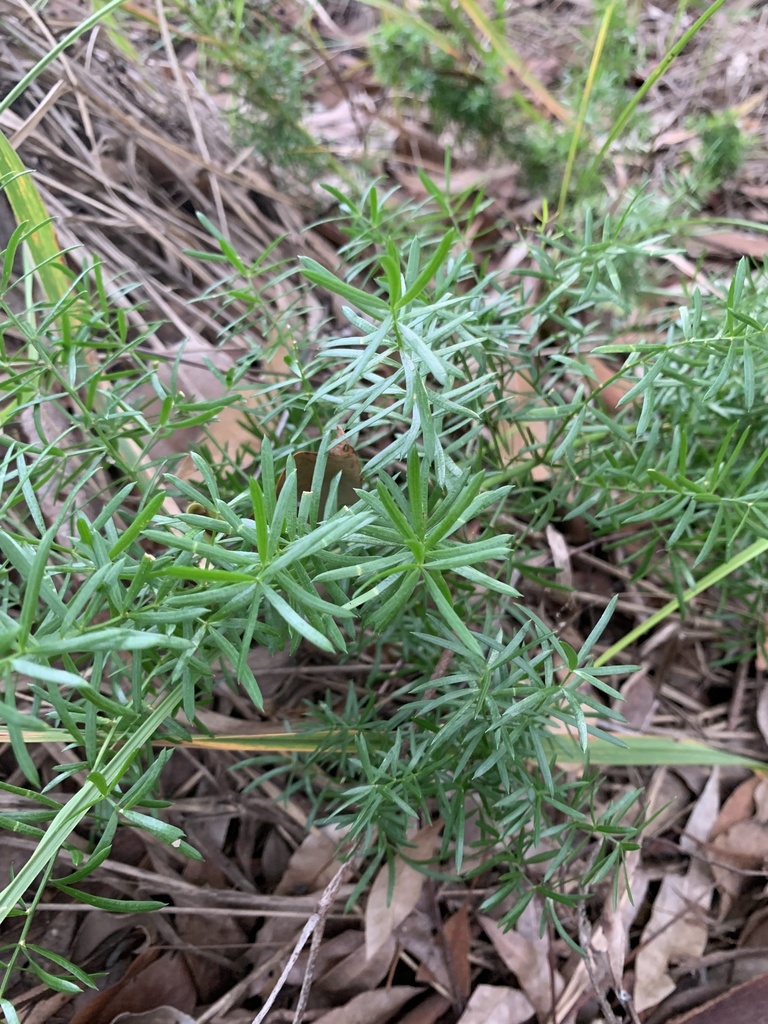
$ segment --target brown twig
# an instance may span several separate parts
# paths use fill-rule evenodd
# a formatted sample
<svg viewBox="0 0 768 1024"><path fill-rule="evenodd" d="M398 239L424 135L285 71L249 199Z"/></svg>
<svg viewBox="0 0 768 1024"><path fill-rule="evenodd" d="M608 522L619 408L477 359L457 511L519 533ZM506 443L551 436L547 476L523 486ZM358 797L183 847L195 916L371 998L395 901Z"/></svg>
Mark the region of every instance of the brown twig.
<svg viewBox="0 0 768 1024"><path fill-rule="evenodd" d="M316 909L305 925L283 970L267 1000L251 1024L262 1024L280 992L283 988L289 975L308 939L312 936L309 958L293 1024L300 1024L307 1002L312 981L312 975L324 929L326 918L349 868L349 862L345 862L338 870L326 887L321 896Z"/></svg>

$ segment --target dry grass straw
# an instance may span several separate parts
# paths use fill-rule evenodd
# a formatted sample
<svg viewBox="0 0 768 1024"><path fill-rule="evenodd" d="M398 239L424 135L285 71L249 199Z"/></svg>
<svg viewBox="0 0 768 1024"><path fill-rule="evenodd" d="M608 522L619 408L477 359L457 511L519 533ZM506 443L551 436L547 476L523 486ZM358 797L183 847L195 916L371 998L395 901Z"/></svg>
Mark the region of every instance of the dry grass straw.
<svg viewBox="0 0 768 1024"><path fill-rule="evenodd" d="M166 346L184 339L200 353L217 344L222 325L215 299L199 299L219 280L218 268L189 254L188 250L216 252L215 242L197 219L197 213L207 216L231 242L247 266L277 242L272 262L307 255L324 262L333 262L334 254L316 232L304 230L313 205L307 190L284 176L276 183L251 154L236 151L224 117L192 73L179 64L163 20L160 40L147 34L139 46L148 56L142 67L130 61L102 26L44 71L2 119L2 127L33 176L73 269L78 270L97 253L115 304L124 306L134 328L156 321L166 322L149 341L161 354ZM55 40L82 20L82 6L62 0L47 5L43 17L27 3L4 0L0 5L0 89L4 94L41 58ZM290 281L262 280L264 299L277 316L294 302ZM271 341L247 327L234 342L235 354ZM227 309L231 320L246 313L244 304ZM6 237L11 226L6 213L0 224Z"/></svg>

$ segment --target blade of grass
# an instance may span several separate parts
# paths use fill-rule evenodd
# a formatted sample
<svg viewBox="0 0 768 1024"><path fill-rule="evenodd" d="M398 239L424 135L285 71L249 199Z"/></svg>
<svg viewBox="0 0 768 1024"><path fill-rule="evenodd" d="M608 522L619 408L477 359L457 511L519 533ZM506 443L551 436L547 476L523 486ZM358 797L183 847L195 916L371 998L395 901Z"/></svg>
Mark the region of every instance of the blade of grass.
<svg viewBox="0 0 768 1024"><path fill-rule="evenodd" d="M475 0L459 0L460 5L478 29L485 34L491 46L506 65L527 88L541 105L564 124L570 124L573 119L572 113L563 106L544 86L529 69L503 36L495 28Z"/></svg>
<svg viewBox="0 0 768 1024"><path fill-rule="evenodd" d="M9 109L44 69L60 56L68 47L110 15L123 4L126 0L110 0L103 6L98 8L66 35L48 51L39 60L0 101L0 115Z"/></svg>
<svg viewBox="0 0 768 1024"><path fill-rule="evenodd" d="M5 920L50 861L57 856L62 846L77 825L93 806L103 799L102 778L109 790L114 789L145 743L150 741L162 723L176 712L181 700L181 691L174 690L159 702L147 717L134 725L130 738L107 765L100 768L99 784L87 779L79 791L71 796L66 804L54 818L30 858L0 894L0 924Z"/></svg>
<svg viewBox="0 0 768 1024"><path fill-rule="evenodd" d="M618 116L607 136L603 145L586 172L585 178L588 185L599 172L601 163L607 152L629 123L638 107L647 94L664 75L674 60L727 0L715 0L668 51Z"/></svg>
<svg viewBox="0 0 768 1024"><path fill-rule="evenodd" d="M588 740L588 759L591 764L610 766L668 766L683 765L708 767L717 765L742 767L764 775L768 773L768 764L745 756L728 752L694 740L669 738L661 736L616 734L621 746L591 736ZM582 766L584 762L583 755L578 739L550 731L547 741L560 764Z"/></svg>
<svg viewBox="0 0 768 1024"><path fill-rule="evenodd" d="M751 561L768 551L768 540L762 539L755 542L737 555L702 578L695 586L683 592L682 600L673 599L614 644L594 661L595 668L610 662L620 652L629 646L672 614L681 609L681 604L691 600Z"/></svg>
<svg viewBox="0 0 768 1024"><path fill-rule="evenodd" d="M587 114L600 60L604 47L612 16L616 6L615 2L608 5L602 19L581 99L576 121L574 125L571 141L564 171L556 217L558 221L563 216L574 165Z"/></svg>

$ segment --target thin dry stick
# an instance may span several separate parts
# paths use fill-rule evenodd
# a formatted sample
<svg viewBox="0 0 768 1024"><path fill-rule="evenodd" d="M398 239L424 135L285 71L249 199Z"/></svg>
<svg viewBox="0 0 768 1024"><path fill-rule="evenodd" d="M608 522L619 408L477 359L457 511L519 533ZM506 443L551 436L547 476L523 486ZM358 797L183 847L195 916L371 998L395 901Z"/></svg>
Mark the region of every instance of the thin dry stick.
<svg viewBox="0 0 768 1024"><path fill-rule="evenodd" d="M322 893L315 912L311 916L304 927L283 971L264 1005L251 1024L261 1024L278 996L309 937L314 934L309 961L299 999L294 1024L299 1024L306 1004L312 979L312 972L324 929L325 921L349 867L349 863L343 863Z"/></svg>
<svg viewBox="0 0 768 1024"><path fill-rule="evenodd" d="M630 993L622 989L620 990L616 990L617 997L626 1010L632 1024L641 1024L639 1016L635 1007L631 993Z"/></svg>
<svg viewBox="0 0 768 1024"><path fill-rule="evenodd" d="M238 983L231 988L202 1014L196 1018L196 1024L207 1024L218 1019L233 1006L237 1003L240 998L248 995L256 980L260 979L263 975L268 973L279 964L289 947L288 942L268 960L252 971Z"/></svg>
<svg viewBox="0 0 768 1024"><path fill-rule="evenodd" d="M578 906L579 940L584 951L584 964L595 994L600 1005L606 1022L610 1024L619 1024L618 1020L607 1000L607 990L600 977L595 963L594 954L591 946L592 928L586 913L586 904L584 900ZM594 856L589 859L594 861Z"/></svg>
<svg viewBox="0 0 768 1024"><path fill-rule="evenodd" d="M168 26L163 3L158 0L156 5L157 21L169 65L176 81L199 152L203 159L210 163L210 154L202 127L196 115L195 109L190 97L188 87L189 79L182 71L178 62ZM219 183L215 173L209 170L208 175L213 200L219 222L217 228L228 235L226 216Z"/></svg>
<svg viewBox="0 0 768 1024"><path fill-rule="evenodd" d="M326 922L325 913L318 923L313 933L305 972L294 1017L293 1024L301 1024L308 1002L318 956Z"/></svg>

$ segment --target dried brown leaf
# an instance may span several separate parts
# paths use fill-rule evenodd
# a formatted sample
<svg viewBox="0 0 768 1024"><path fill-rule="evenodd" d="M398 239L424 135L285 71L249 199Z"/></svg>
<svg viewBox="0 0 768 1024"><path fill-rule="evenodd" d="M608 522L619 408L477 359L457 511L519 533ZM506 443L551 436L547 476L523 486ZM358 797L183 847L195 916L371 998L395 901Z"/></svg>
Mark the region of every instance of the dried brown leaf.
<svg viewBox="0 0 768 1024"><path fill-rule="evenodd" d="M643 905L650 878L640 865L640 851L634 851L627 855L624 868L625 875L620 897L615 903L612 899L607 899L602 914L602 923L594 932L591 943L593 949L605 954L612 986L619 992L624 988L624 971L629 945L629 935L630 929Z"/></svg>
<svg viewBox="0 0 768 1024"><path fill-rule="evenodd" d="M54 995L37 1001L25 1011L23 1018L24 1024L47 1024L51 1021L58 1020L62 1008L72 1001L73 993L55 993Z"/></svg>
<svg viewBox="0 0 768 1024"><path fill-rule="evenodd" d="M363 938L360 932L355 932L356 946L345 956L325 972L322 977L318 977L317 986L326 992L347 999L359 993L374 990L386 977L397 954L397 941L393 935L370 957L365 956L363 946Z"/></svg>
<svg viewBox="0 0 768 1024"><path fill-rule="evenodd" d="M499 444L509 463L534 459L533 451L537 448L543 448L547 442L548 428L545 419L519 422L514 419L497 427ZM522 373L516 372L511 375L505 390L505 394L513 410L527 405L536 392L530 381ZM532 470L532 479L539 481L548 479L551 474L550 468L542 464L536 464Z"/></svg>
<svg viewBox="0 0 768 1024"><path fill-rule="evenodd" d="M438 993L433 992L400 1019L398 1024L435 1024L444 1015L451 1005L451 1001Z"/></svg>
<svg viewBox="0 0 768 1024"><path fill-rule="evenodd" d="M448 966L453 976L455 991L466 999L469 995L471 990L471 968L470 959L471 933L469 915L469 906L466 901L458 911L446 920L443 930L448 949Z"/></svg>
<svg viewBox="0 0 768 1024"><path fill-rule="evenodd" d="M536 901L531 902L519 921L517 930L503 931L492 918L486 916L480 917L480 922L506 966L514 973L524 993L540 1021L544 1020L551 1014L553 1007L553 996L556 1001L564 989L564 981L558 974L553 972L550 960L550 944L548 934L539 935L540 908Z"/></svg>
<svg viewBox="0 0 768 1024"><path fill-rule="evenodd" d="M768 823L768 781L761 777L757 786L754 791L755 813L755 819L764 824Z"/></svg>
<svg viewBox="0 0 768 1024"><path fill-rule="evenodd" d="M110 490L110 482L104 468L100 467L81 478L80 470L86 465L86 436L67 411L64 403L47 395L38 395L37 405L23 407L18 418L18 427L31 447L30 452L44 450L49 446L55 445L61 453L56 463L56 471L36 479L35 495L44 516L48 522L60 521L57 538L63 546L72 546L74 510L86 514L91 521L97 517L106 503ZM113 523L119 527L123 524L118 513L113 513ZM72 490L77 485L77 502L71 502ZM73 510L70 514L62 514L68 506Z"/></svg>
<svg viewBox="0 0 768 1024"><path fill-rule="evenodd" d="M672 771L665 767L656 770L652 775L650 784L646 789L646 796L649 820L647 835L653 837L662 835L672 827L676 832L687 815L686 812L692 803L691 791L677 771Z"/></svg>
<svg viewBox="0 0 768 1024"><path fill-rule="evenodd" d="M394 930L415 908L424 884L425 876L398 854L393 865L394 876L393 883L390 888L391 874L389 864L385 864L379 871L371 887L365 913L366 954L369 959L388 941ZM408 861L428 861L434 854L443 823L440 820L419 830L409 839L412 844L407 851Z"/></svg>
<svg viewBox="0 0 768 1024"><path fill-rule="evenodd" d="M436 930L434 917L419 905L396 930L395 934L399 943L419 964L415 981L428 983L446 996L452 993L451 973L446 958L444 946Z"/></svg>
<svg viewBox="0 0 768 1024"><path fill-rule="evenodd" d="M506 987L481 984L477 986L470 999L467 1007L457 1024L522 1024L534 1015L534 1009L521 991Z"/></svg>
<svg viewBox="0 0 768 1024"><path fill-rule="evenodd" d="M726 833L719 835L708 849L713 873L716 885L721 895L721 903L718 916L722 920L727 916L733 903L740 893L744 879L744 873L763 868L768 862L768 828L763 824L755 820L737 823Z"/></svg>
<svg viewBox="0 0 768 1024"><path fill-rule="evenodd" d="M197 995L192 978L182 956L177 953L161 953L156 949L150 949L139 955L121 980L96 995L74 1015L70 1024L111 1024L118 1015L128 1013L142 1013L170 1005L185 1012L191 1012L196 1005Z"/></svg>
<svg viewBox="0 0 768 1024"><path fill-rule="evenodd" d="M113 1020L112 1024L195 1024L195 1019L175 1008L170 1006L160 1006L155 1009L141 1013L129 1013L121 1014Z"/></svg>
<svg viewBox="0 0 768 1024"><path fill-rule="evenodd" d="M633 385L633 381L627 379L621 376L621 370L607 363L599 357L592 354L587 354L586 360L601 386L599 393L600 399L610 413L615 413L620 403Z"/></svg>
<svg viewBox="0 0 768 1024"><path fill-rule="evenodd" d="M766 821L766 796L768 789L766 782L755 777L747 780L736 788L725 803L711 831L711 843L706 847L716 885L721 895L719 914L721 920L727 916L742 887L745 872L760 869L768 862L768 825Z"/></svg>
<svg viewBox="0 0 768 1024"><path fill-rule="evenodd" d="M647 731L651 723L654 710L657 700L656 688L649 677L647 668L643 666L636 672L632 673L621 687L622 701L614 700L614 708L619 708L627 723L630 727L639 732Z"/></svg>
<svg viewBox="0 0 768 1024"><path fill-rule="evenodd" d="M553 564L558 571L557 581L558 585L573 589L573 571L571 562L569 545L564 535L550 524L545 527L545 536L551 552Z"/></svg>
<svg viewBox="0 0 768 1024"><path fill-rule="evenodd" d="M758 697L756 713L758 728L765 744L768 745L768 686L763 686ZM768 661L762 647L758 646L758 660L763 662L763 672L768 666Z"/></svg>
<svg viewBox="0 0 768 1024"><path fill-rule="evenodd" d="M300 932L302 923L300 919L291 917L270 916L259 930L247 957L254 962L255 967L265 971L255 991L263 998L267 997L271 992L283 966L287 961L291 951ZM284 958L282 963L275 962L275 951L283 948ZM266 966L269 962L273 964L272 969L266 972Z"/></svg>
<svg viewBox="0 0 768 1024"><path fill-rule="evenodd" d="M180 941L185 945L184 955L195 984L199 1002L208 1004L223 990L230 986L237 978L234 964L227 958L209 954L210 950L247 948L248 938L239 919L225 915L180 914L176 923L176 932ZM178 901L183 905L192 901Z"/></svg>
<svg viewBox="0 0 768 1024"><path fill-rule="evenodd" d="M739 947L740 953L750 950L754 950L753 955L739 956L733 966L732 983L736 984L749 980L754 976L768 972L768 908L762 906L748 917L739 939Z"/></svg>
<svg viewBox="0 0 768 1024"><path fill-rule="evenodd" d="M725 992L705 1004L671 1020L668 1024L768 1024L768 974L763 974Z"/></svg>
<svg viewBox="0 0 768 1024"><path fill-rule="evenodd" d="M323 976L337 964L352 953L359 953L362 941L362 935L360 931L355 929L348 929L330 938L324 938L314 963L314 975L316 979L313 986L316 990L323 985ZM301 986L306 968L309 952L305 950L299 957L296 963L287 977L286 984L290 986Z"/></svg>
<svg viewBox="0 0 768 1024"><path fill-rule="evenodd" d="M422 988L411 986L379 989L356 996L344 1006L333 1010L317 1019L314 1024L386 1024L409 1001L423 992Z"/></svg>
<svg viewBox="0 0 768 1024"><path fill-rule="evenodd" d="M663 879L648 922L643 932L636 960L635 1005L639 1013L656 1005L677 987L669 971L672 963L697 958L705 951L708 934L707 918L713 895L712 876L706 864L698 854L707 838L718 813L719 799L719 773L714 769L688 819L686 831L680 845L694 853L687 872L683 876L668 875Z"/></svg>
<svg viewBox="0 0 768 1024"><path fill-rule="evenodd" d="M724 802L710 832L710 840L714 840L719 836L727 832L735 825L749 819L754 815L755 807L755 794L760 781L757 776L753 776L737 786Z"/></svg>
<svg viewBox="0 0 768 1024"><path fill-rule="evenodd" d="M715 232L699 233L694 236L696 240L704 245L709 249L725 253L733 254L739 257L746 256L761 259L768 255L768 240L762 235L758 235L736 230L724 230Z"/></svg>
<svg viewBox="0 0 768 1024"><path fill-rule="evenodd" d="M285 872L275 891L279 895L296 895L323 890L337 872L341 863L335 856L338 848L338 843L321 830L314 827L307 835L291 857Z"/></svg>
<svg viewBox="0 0 768 1024"><path fill-rule="evenodd" d="M643 903L649 879L639 866L640 854L636 852L628 856L626 865L628 886L631 898L624 889L616 907L609 898L603 909L601 922L595 927L589 940L590 971L583 959L579 961L555 1007L554 1018L559 1024L573 1024L579 1007L583 1005L584 997L594 994L595 984L606 987L606 979L618 992L624 988L623 977L630 927ZM648 804L653 805L653 794Z"/></svg>

